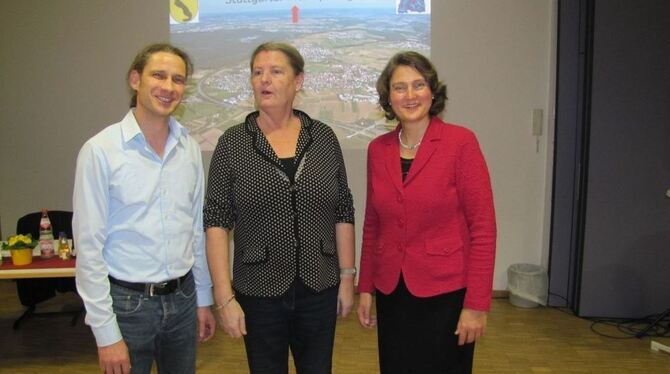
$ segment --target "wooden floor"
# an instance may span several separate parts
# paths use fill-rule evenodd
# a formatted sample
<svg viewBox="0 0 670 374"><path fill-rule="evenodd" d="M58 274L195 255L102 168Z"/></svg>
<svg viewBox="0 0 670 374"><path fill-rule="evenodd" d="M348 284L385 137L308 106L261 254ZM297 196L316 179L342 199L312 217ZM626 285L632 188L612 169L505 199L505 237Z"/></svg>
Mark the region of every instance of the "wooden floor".
<svg viewBox="0 0 670 374"><path fill-rule="evenodd" d="M505 299L496 299L493 303L487 336L476 348L474 373L670 373L670 354L650 351L650 338L638 339L611 339L598 336L589 330L590 322L551 308L519 309L513 306ZM68 317L29 320L18 330L12 330L12 323L23 310L16 297L15 284L10 281L0 281L0 373L50 373L98 373L97 360L93 337L88 328L80 321L75 327L70 327ZM376 333L359 327L354 314L338 323L337 329L333 372L337 374L377 373ZM248 373L242 340L234 340L219 332L213 340L198 347L197 373ZM78 307L79 300L71 293L58 296L48 302L41 310L58 310ZM655 339L665 345L670 345L670 338ZM611 334L617 333L614 329L605 331Z"/></svg>

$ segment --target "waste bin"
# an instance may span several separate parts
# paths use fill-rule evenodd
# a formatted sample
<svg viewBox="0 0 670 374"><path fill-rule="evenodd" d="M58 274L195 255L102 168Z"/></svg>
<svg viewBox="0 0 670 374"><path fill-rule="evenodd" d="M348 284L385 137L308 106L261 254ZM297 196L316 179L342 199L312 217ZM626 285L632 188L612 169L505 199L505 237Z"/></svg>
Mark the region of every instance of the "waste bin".
<svg viewBox="0 0 670 374"><path fill-rule="evenodd" d="M542 267L538 265L523 263L510 265L507 272L508 276L509 302L516 306L524 308L531 308L536 307L540 304L547 305L548 281L547 273Z"/></svg>

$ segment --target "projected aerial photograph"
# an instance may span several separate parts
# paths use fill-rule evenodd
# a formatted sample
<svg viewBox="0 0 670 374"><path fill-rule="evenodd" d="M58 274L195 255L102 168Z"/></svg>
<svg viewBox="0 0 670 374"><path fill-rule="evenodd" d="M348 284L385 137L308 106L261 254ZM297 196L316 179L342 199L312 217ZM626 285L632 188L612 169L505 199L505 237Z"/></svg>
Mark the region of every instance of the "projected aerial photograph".
<svg viewBox="0 0 670 374"><path fill-rule="evenodd" d="M282 1L242 0L202 1L198 4L198 23L180 23L171 25L171 38L173 43L187 50L193 59L196 68L188 88L188 94L176 115L199 142L203 151L212 151L220 135L228 128L243 121L248 113L255 110L250 83L249 58L254 48L265 41L286 41L297 47L305 60L305 84L295 106L309 115L330 125L338 136L344 148L364 148L370 140L388 130L393 125L385 120L377 104L376 80L389 58L399 50L413 50L430 55L430 25L429 2L405 1L323 0ZM403 8L403 3L411 3L413 8Z"/></svg>

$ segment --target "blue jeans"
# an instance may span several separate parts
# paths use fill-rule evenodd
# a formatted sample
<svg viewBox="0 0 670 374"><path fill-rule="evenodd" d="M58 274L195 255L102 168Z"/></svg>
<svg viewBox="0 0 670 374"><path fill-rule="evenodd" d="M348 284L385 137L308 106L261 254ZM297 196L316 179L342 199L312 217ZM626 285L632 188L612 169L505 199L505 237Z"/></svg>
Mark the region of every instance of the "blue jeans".
<svg viewBox="0 0 670 374"><path fill-rule="evenodd" d="M304 286L300 280L296 280L283 296L276 298L252 297L239 294L236 297L244 311L247 333L244 339L251 374L279 374L288 372L288 348L290 347L298 374L324 374L331 373L333 347L335 330L338 287L333 287L316 294Z"/></svg>
<svg viewBox="0 0 670 374"><path fill-rule="evenodd" d="M150 296L148 293L132 290L113 284L110 291L113 301L113 309L124 340L129 350L132 370L133 374L149 374L154 360L157 364L158 372L162 374L180 374L195 373L195 363L197 338L196 323L196 296L193 276L189 275L176 291L170 294Z"/></svg>

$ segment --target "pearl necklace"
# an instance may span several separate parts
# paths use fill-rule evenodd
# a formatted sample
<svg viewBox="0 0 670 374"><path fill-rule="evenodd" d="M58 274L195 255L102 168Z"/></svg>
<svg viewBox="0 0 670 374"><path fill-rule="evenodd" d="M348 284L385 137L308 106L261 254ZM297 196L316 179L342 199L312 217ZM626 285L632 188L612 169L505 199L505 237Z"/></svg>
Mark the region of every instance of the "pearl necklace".
<svg viewBox="0 0 670 374"><path fill-rule="evenodd" d="M421 142L421 141L412 146L410 146L406 144L402 141L402 130L401 128L398 134L398 139L401 146L402 147L411 151L413 151L417 149L420 146Z"/></svg>

